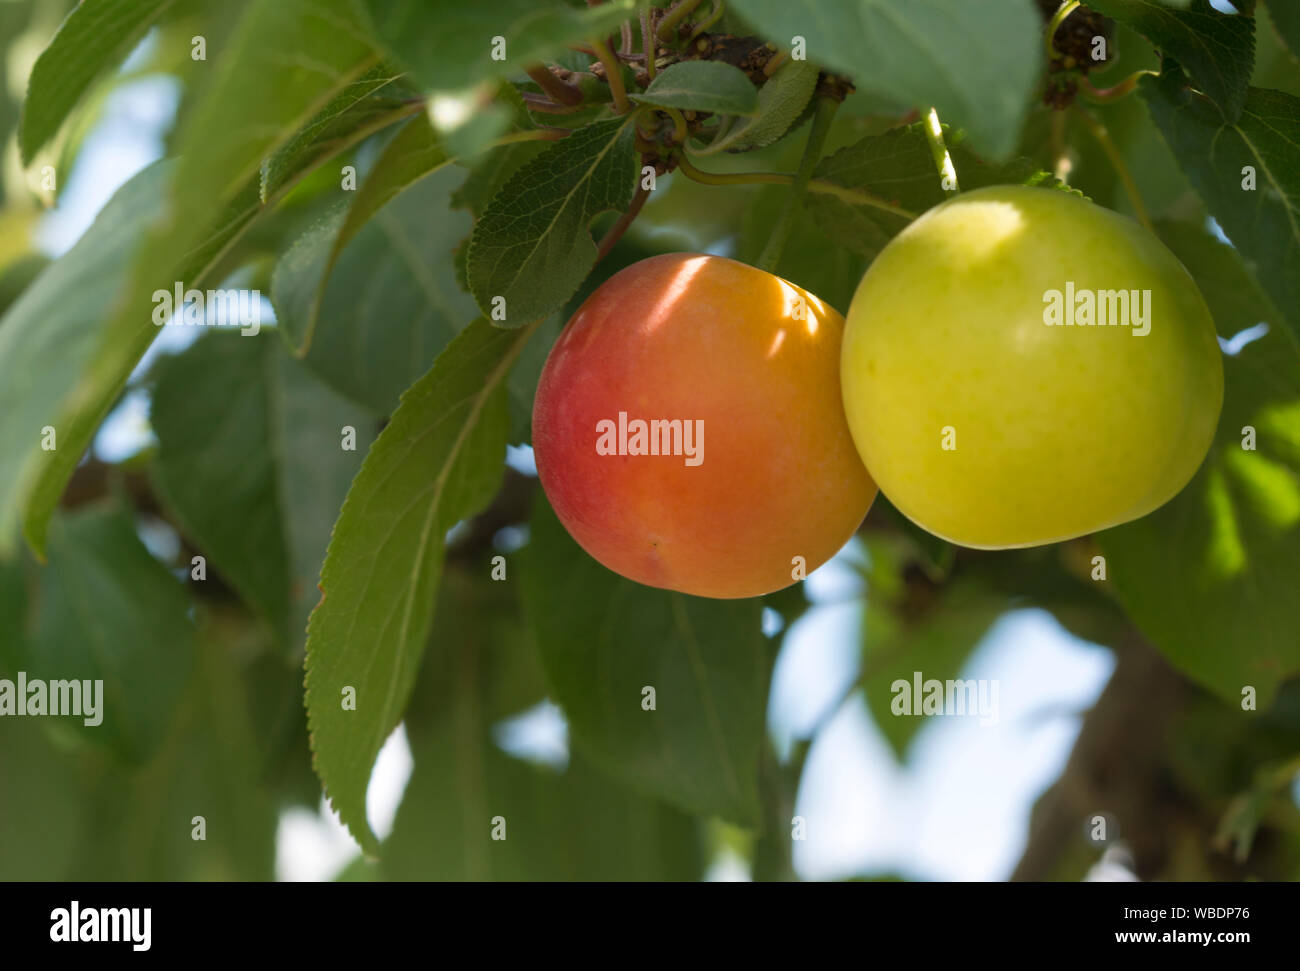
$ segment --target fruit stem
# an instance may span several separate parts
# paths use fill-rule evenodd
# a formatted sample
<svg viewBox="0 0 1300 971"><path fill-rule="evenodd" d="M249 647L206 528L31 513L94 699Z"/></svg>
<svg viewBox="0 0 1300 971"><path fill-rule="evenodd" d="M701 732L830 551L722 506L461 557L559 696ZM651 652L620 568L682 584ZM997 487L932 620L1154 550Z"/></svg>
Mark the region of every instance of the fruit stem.
<svg viewBox="0 0 1300 971"><path fill-rule="evenodd" d="M952 195L960 191L957 179L957 174L945 141L941 124L935 108L931 107L924 123L925 133L940 179L941 187L946 195Z"/></svg>
<svg viewBox="0 0 1300 971"><path fill-rule="evenodd" d="M580 88L563 80L555 75L549 68L541 64L537 64L526 68L526 73L542 90L553 101L559 104L570 105L578 105L582 103L584 96Z"/></svg>
<svg viewBox="0 0 1300 971"><path fill-rule="evenodd" d="M642 182L638 188L628 208L609 229L600 242L596 259L597 264L608 254L622 237L628 228L636 218L649 195L649 191Z"/></svg>
<svg viewBox="0 0 1300 971"><path fill-rule="evenodd" d="M621 114L630 110L630 106L625 89L620 65L608 46L602 39L592 39L590 43L597 56L604 68L605 76L611 92L616 111Z"/></svg>
<svg viewBox="0 0 1300 971"><path fill-rule="evenodd" d="M1044 40L1047 57L1049 62L1057 58L1059 54L1053 43L1055 34L1067 17L1081 5L1080 0L1065 0L1058 9L1049 22L1046 31Z"/></svg>
<svg viewBox="0 0 1300 971"><path fill-rule="evenodd" d="M1119 150L1110 136L1104 124L1089 113L1076 105L1074 108L1103 149L1125 189L1137 219L1145 227L1154 233L1154 228L1132 175Z"/></svg>
<svg viewBox="0 0 1300 971"><path fill-rule="evenodd" d="M667 42L673 39L673 34L676 28L702 0L681 0L678 4L669 10L659 25L657 33L660 39Z"/></svg>
<svg viewBox="0 0 1300 971"><path fill-rule="evenodd" d="M677 168L691 180L708 185L782 184L789 185L793 183L794 176L782 173L752 172L720 173L706 172L695 167L683 156L677 156ZM917 214L865 192L816 178L807 181L808 191L832 195L852 204L869 206L911 220L916 218Z"/></svg>
<svg viewBox="0 0 1300 971"><path fill-rule="evenodd" d="M773 273L780 259L813 171L822 156L826 140L840 102L834 98L822 97L818 101L809 135L799 167L792 181L781 211L756 264L759 268Z"/></svg>

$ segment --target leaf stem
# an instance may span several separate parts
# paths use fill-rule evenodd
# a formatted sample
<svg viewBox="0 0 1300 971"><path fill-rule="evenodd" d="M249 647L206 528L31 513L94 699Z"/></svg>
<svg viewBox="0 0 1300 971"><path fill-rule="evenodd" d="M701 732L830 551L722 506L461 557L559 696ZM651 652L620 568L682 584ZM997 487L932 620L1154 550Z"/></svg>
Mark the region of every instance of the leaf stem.
<svg viewBox="0 0 1300 971"><path fill-rule="evenodd" d="M1075 110L1103 149L1125 189L1138 221L1149 230L1154 231L1148 212L1129 169L1104 124L1089 113L1076 105Z"/></svg>
<svg viewBox="0 0 1300 971"><path fill-rule="evenodd" d="M531 141L548 140L558 140L568 136L572 131L571 129L551 127L541 127L541 128L514 133L502 136L494 140L489 147L493 148L515 143Z"/></svg>
<svg viewBox="0 0 1300 971"><path fill-rule="evenodd" d="M823 97L818 100L811 128L801 161L776 222L756 263L757 268L773 272L779 262L813 171L822 156L826 140L840 102L836 99Z"/></svg>
<svg viewBox="0 0 1300 971"><path fill-rule="evenodd" d="M680 171L690 179L702 184L723 186L751 184L772 184L791 185L795 179L793 175L781 173L755 172L717 173L703 171L695 167L683 156L678 156L677 165ZM869 206L909 220L916 219L916 213L862 191L827 181L813 178L807 181L807 191L836 196L852 204Z"/></svg>
<svg viewBox="0 0 1300 971"><path fill-rule="evenodd" d="M649 81L654 81L657 71L657 39L650 23L650 5L649 0L645 0L639 15L642 37L642 42L647 74Z"/></svg>
<svg viewBox="0 0 1300 971"><path fill-rule="evenodd" d="M1055 34L1066 18L1080 6L1080 0L1064 0L1047 25L1044 41L1047 57L1049 62L1057 58L1059 54L1053 43Z"/></svg>
<svg viewBox="0 0 1300 971"><path fill-rule="evenodd" d="M691 12L702 0L680 0L677 4L669 10L659 25L657 32L658 37L665 42L672 40L675 29Z"/></svg>
<svg viewBox="0 0 1300 971"><path fill-rule="evenodd" d="M925 134L940 178L941 187L946 195L950 196L960 191L955 168L945 142L941 124L935 108L931 106L924 123Z"/></svg>
<svg viewBox="0 0 1300 971"><path fill-rule="evenodd" d="M582 90L578 87L557 77L549 68L541 64L536 64L525 69L528 76L556 103L574 106L581 104L584 98Z"/></svg>
<svg viewBox="0 0 1300 971"><path fill-rule="evenodd" d="M687 37L687 44L691 43L721 18L724 12L724 4L723 0L714 0L713 7L709 14L697 23L691 34Z"/></svg>
<svg viewBox="0 0 1300 971"><path fill-rule="evenodd" d="M616 110L621 114L630 110L630 106L623 81L620 64L604 41L599 39L593 39L589 42L603 66Z"/></svg>
<svg viewBox="0 0 1300 971"><path fill-rule="evenodd" d="M682 112L675 108L671 107L664 107L659 109L667 114L672 120L674 124L674 140L679 145L684 144L688 135L688 129L686 120Z"/></svg>
<svg viewBox="0 0 1300 971"><path fill-rule="evenodd" d="M575 104L558 104L546 96L523 90L520 94L525 104L530 110L550 114L571 114L582 110L583 106Z"/></svg>

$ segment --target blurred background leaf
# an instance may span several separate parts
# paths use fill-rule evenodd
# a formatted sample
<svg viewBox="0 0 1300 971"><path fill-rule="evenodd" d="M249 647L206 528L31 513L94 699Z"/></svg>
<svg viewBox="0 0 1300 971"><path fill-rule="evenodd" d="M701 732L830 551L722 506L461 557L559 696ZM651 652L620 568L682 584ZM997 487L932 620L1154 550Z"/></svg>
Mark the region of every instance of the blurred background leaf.
<svg viewBox="0 0 1300 971"><path fill-rule="evenodd" d="M712 601L645 587L620 577L595 562L568 536L546 502L539 499L532 516L524 572L524 597L548 679L569 720L579 751L626 783L696 813L711 813L750 827L758 820L757 776L769 664L761 635L758 603L751 601ZM653 688L655 708L647 709L647 690Z"/></svg>

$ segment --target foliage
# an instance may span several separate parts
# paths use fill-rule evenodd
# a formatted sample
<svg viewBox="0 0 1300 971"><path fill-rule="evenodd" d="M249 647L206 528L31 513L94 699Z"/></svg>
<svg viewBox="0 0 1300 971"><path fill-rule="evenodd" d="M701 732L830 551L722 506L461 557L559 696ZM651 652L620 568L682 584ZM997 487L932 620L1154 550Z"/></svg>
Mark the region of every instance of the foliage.
<svg viewBox="0 0 1300 971"><path fill-rule="evenodd" d="M1300 112L1300 18L1288 0L1224 3L1096 0L1112 49L1096 66L1052 56L1034 0L729 0L725 3L354 0L14 0L0 5L0 68L31 64L23 100L0 90L0 124L27 168L0 188L0 677L103 679L104 723L0 718L0 878L266 879L273 873L275 813L326 797L374 865L357 862L346 879L699 879L722 847L743 849L757 877L787 875L801 755L779 760L765 722L778 642L763 634L765 615L793 625L810 606L799 589L752 601L713 602L643 587L605 571L567 536L531 477L507 466L507 446L527 443L533 389L550 344L579 301L621 266L655 253L694 248L760 262L844 311L863 270L897 232L953 192L1006 182L1069 190L1150 223L1185 265L1212 308L1225 350L1226 398L1217 441L1198 475L1174 501L1139 521L1046 550L976 554L922 533L881 499L863 524L862 671L841 705L860 699L900 760L926 722L891 715L891 685L918 670L959 678L999 617L1032 605L1120 657L1115 683L1082 730L1095 739L1098 719L1135 719L1152 766L1191 806L1167 837L1144 775L1116 797L1165 849L1137 860L1144 877L1298 877L1300 827L1283 778L1300 740ZM74 247L47 260L33 229L72 175L112 90L140 74L169 77L180 95L161 158L121 185ZM275 314L255 335L220 326L156 360L158 291L265 291ZM548 699L563 710L572 749L565 765L532 765L498 745L500 722ZM398 724L405 724L416 766L390 835L366 815L375 757ZM1035 843L1060 799L1041 803L1021 874L1077 879L1096 856ZM152 439L127 458L104 455L95 435L138 396L148 396ZM511 833L502 846L489 835L500 815ZM189 838L196 812L213 835Z"/></svg>

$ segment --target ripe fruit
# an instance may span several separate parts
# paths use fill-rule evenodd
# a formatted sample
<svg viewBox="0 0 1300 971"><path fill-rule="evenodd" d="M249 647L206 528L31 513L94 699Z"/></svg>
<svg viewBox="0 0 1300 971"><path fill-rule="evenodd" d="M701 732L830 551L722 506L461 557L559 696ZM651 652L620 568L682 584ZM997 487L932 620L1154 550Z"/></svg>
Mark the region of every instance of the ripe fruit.
<svg viewBox="0 0 1300 971"><path fill-rule="evenodd" d="M1222 363L1211 316L1190 275L1162 243L1136 223L1064 191L1002 186L964 193L926 213L891 241L867 271L850 306L841 365L845 408L856 446L881 489L904 514L929 531L956 543L977 548L1009 548L1059 541L1135 519L1161 506L1187 483L1208 451L1223 398ZM1085 325L1087 305L1092 304L1090 320L1128 318L1127 324ZM1117 293L1130 290L1127 309Z"/></svg>
<svg viewBox="0 0 1300 971"><path fill-rule="evenodd" d="M549 354L535 397L533 443L539 478L560 520L583 548L606 567L643 584L719 599L756 596L789 585L799 556L809 572L832 556L859 526L876 492L853 446L843 413L839 384L839 356L843 319L813 295L764 271L722 257L673 253L644 260L606 280L580 307Z"/></svg>

